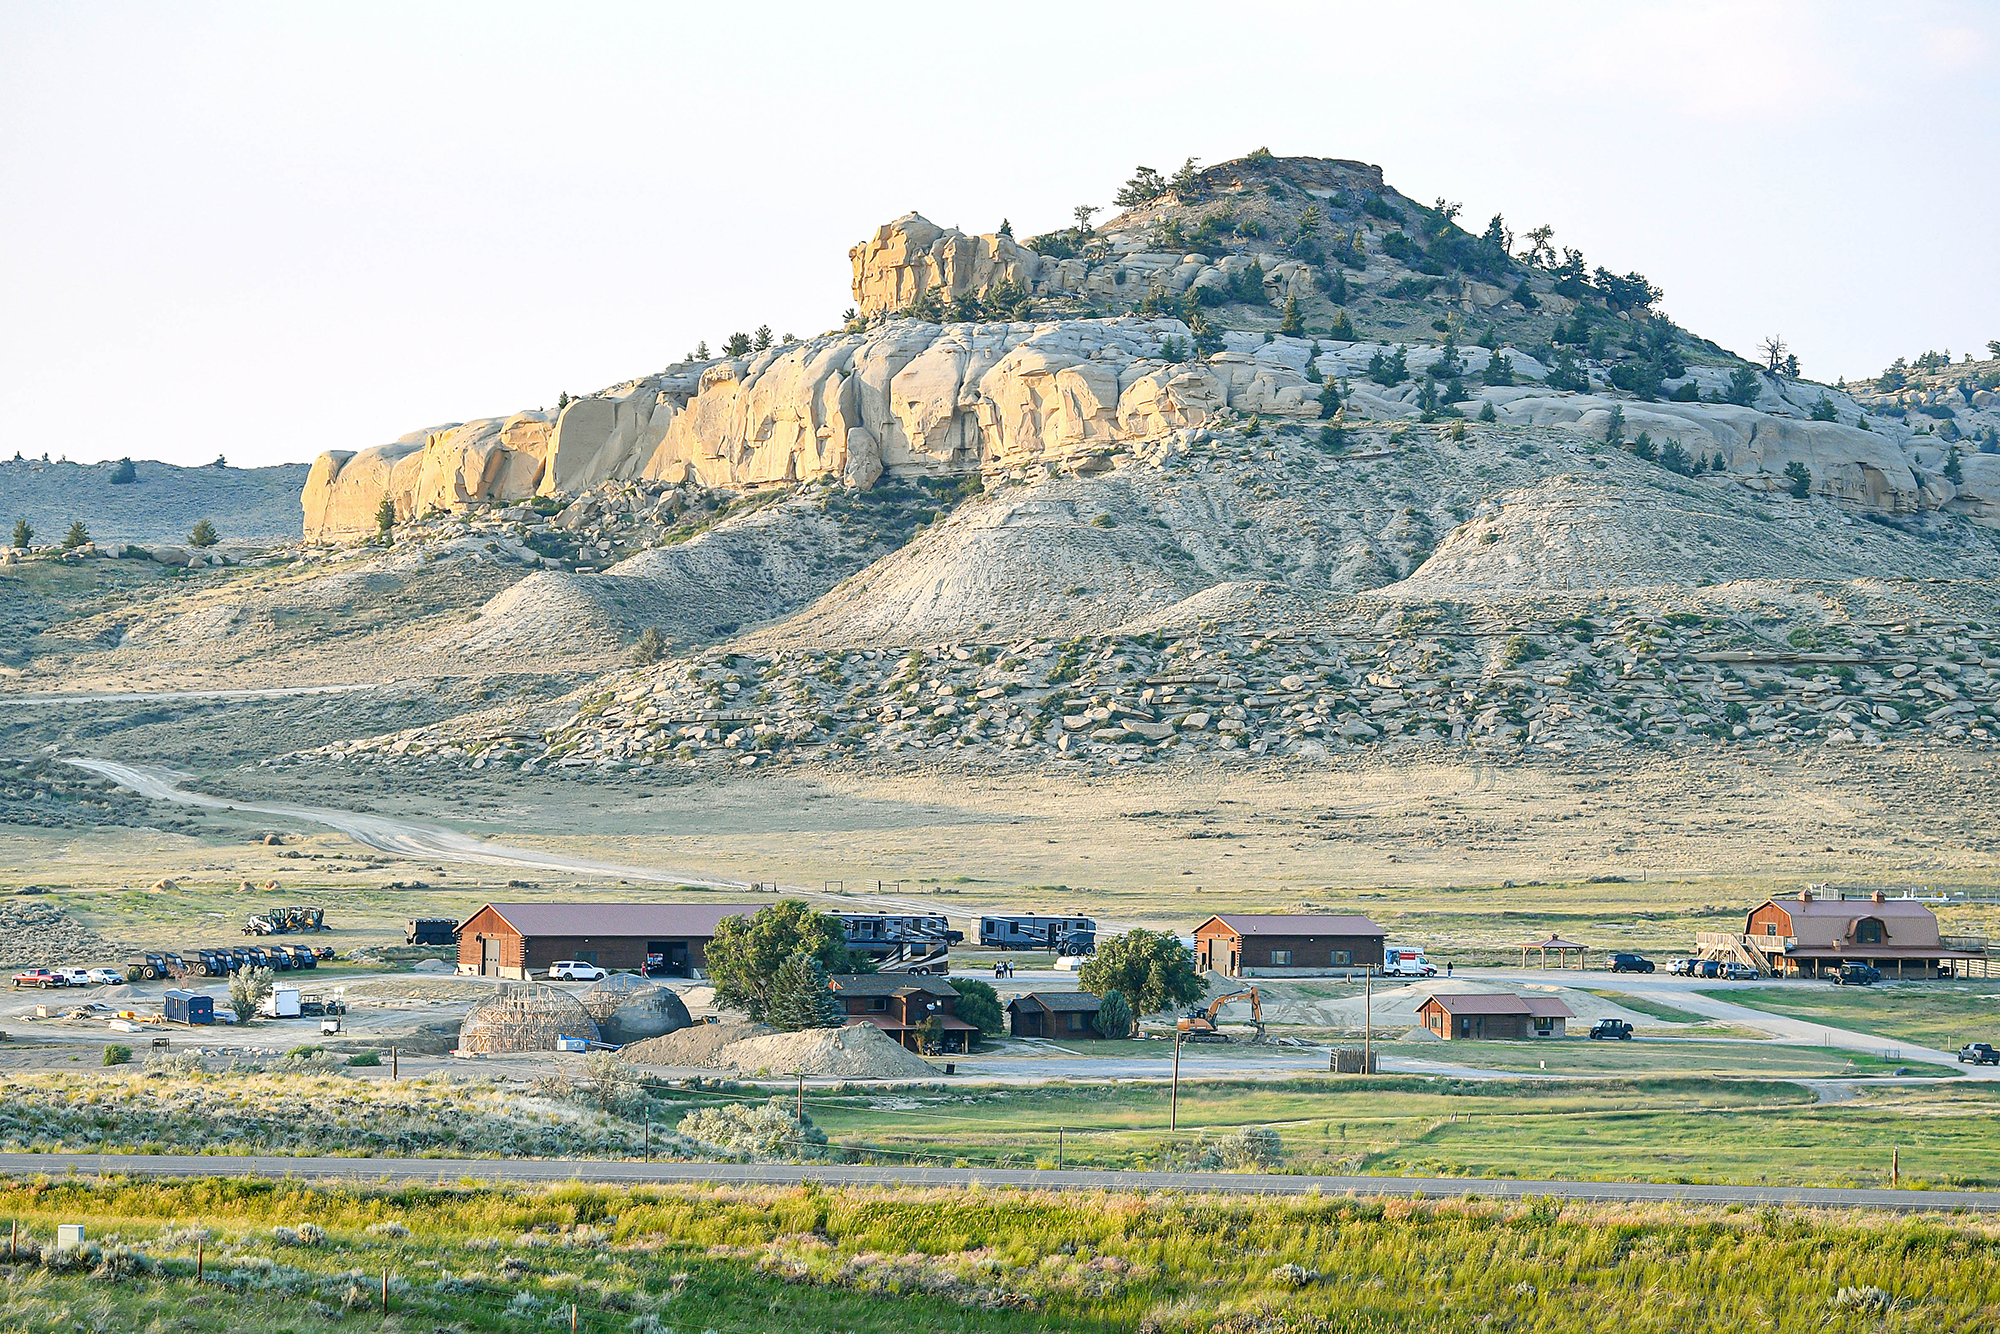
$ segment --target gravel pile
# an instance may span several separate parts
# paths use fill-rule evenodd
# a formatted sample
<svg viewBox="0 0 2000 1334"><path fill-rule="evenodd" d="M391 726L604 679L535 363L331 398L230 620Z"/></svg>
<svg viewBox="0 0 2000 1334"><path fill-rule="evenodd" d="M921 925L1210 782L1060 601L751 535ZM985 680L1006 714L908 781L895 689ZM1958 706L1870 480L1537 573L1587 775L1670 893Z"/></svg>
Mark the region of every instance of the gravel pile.
<svg viewBox="0 0 2000 1334"><path fill-rule="evenodd" d="M869 1024L785 1033L758 1024L705 1024L626 1046L620 1053L624 1060L645 1065L723 1069L751 1075L760 1072L866 1079L926 1079L935 1076L937 1069Z"/></svg>

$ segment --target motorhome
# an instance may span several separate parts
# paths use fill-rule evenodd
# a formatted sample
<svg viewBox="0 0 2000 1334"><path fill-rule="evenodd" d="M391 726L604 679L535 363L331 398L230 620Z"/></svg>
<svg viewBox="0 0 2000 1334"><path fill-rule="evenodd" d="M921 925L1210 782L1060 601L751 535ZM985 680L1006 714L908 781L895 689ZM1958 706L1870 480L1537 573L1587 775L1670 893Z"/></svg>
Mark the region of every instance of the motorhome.
<svg viewBox="0 0 2000 1334"><path fill-rule="evenodd" d="M983 948L1006 950L1051 950L1060 955L1071 957L1095 953L1096 924L1093 918L1076 914L1052 915L1027 913L983 916L980 921L979 941Z"/></svg>
<svg viewBox="0 0 2000 1334"><path fill-rule="evenodd" d="M848 949L871 960L878 972L944 975L950 971L949 945L964 936L950 930L945 916L932 914L876 914L840 913Z"/></svg>

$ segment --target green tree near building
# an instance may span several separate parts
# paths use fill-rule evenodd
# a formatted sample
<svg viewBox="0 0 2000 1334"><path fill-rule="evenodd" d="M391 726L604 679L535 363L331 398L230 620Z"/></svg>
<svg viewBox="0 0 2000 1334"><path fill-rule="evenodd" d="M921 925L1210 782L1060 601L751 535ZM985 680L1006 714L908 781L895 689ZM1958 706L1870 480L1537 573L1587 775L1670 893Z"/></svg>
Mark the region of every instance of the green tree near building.
<svg viewBox="0 0 2000 1334"><path fill-rule="evenodd" d="M759 1023L768 1020L779 974L786 962L799 954L817 962L823 973L873 971L872 965L851 955L846 945L844 929L839 917L819 912L801 900L782 900L758 910L752 917L734 916L723 919L706 949L706 971L715 984L717 1006L740 1010Z"/></svg>
<svg viewBox="0 0 2000 1334"><path fill-rule="evenodd" d="M988 983L978 979L952 979L951 984L960 996L954 1007L956 1017L975 1026L982 1036L996 1035L1004 1029L1005 1014L996 990Z"/></svg>
<svg viewBox="0 0 2000 1334"><path fill-rule="evenodd" d="M845 1022L845 1011L830 987L827 971L813 955L795 952L781 964L771 982L767 1013L768 1022L785 1031L841 1027Z"/></svg>
<svg viewBox="0 0 2000 1334"><path fill-rule="evenodd" d="M1100 1035L1108 1039L1120 1039L1129 1037L1133 1030L1135 1019L1129 1004L1120 992L1114 990L1104 994L1093 1024Z"/></svg>
<svg viewBox="0 0 2000 1334"><path fill-rule="evenodd" d="M1099 943L1097 953L1085 962L1079 973L1079 988L1102 998L1118 991L1135 1014L1154 1013L1173 1005L1192 1004L1205 994L1206 986L1195 968L1192 955L1174 935L1140 928Z"/></svg>

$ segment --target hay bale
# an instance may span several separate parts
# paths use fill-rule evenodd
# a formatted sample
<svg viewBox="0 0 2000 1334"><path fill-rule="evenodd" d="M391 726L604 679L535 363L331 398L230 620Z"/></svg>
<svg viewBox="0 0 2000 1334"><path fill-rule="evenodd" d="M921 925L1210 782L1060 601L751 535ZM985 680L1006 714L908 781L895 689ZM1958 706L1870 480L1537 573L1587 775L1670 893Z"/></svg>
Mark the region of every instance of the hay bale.
<svg viewBox="0 0 2000 1334"><path fill-rule="evenodd" d="M609 974L581 996L581 1004L597 1024L603 1041L621 1045L658 1037L690 1027L692 1018L677 993L633 973Z"/></svg>
<svg viewBox="0 0 2000 1334"><path fill-rule="evenodd" d="M504 988L500 993L472 1008L460 1026L459 1051L491 1053L554 1051L559 1036L599 1040L595 1021L574 996L550 986L532 984Z"/></svg>

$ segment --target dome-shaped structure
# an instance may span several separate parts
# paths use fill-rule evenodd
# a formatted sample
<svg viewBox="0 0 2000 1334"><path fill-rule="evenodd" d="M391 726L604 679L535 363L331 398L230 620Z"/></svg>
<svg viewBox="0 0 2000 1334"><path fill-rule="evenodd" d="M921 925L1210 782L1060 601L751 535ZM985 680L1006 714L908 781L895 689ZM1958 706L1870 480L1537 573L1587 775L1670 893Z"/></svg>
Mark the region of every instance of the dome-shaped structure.
<svg viewBox="0 0 2000 1334"><path fill-rule="evenodd" d="M692 1019L684 1003L672 989L631 973L610 974L582 995L581 1002L598 1026L602 1041L620 1045L660 1036L691 1026Z"/></svg>
<svg viewBox="0 0 2000 1334"><path fill-rule="evenodd" d="M466 1016L460 1028L459 1048L460 1052L495 1053L554 1051L559 1037L599 1040L597 1025L581 1003L568 993L543 984L507 987L493 997L475 1006Z"/></svg>

